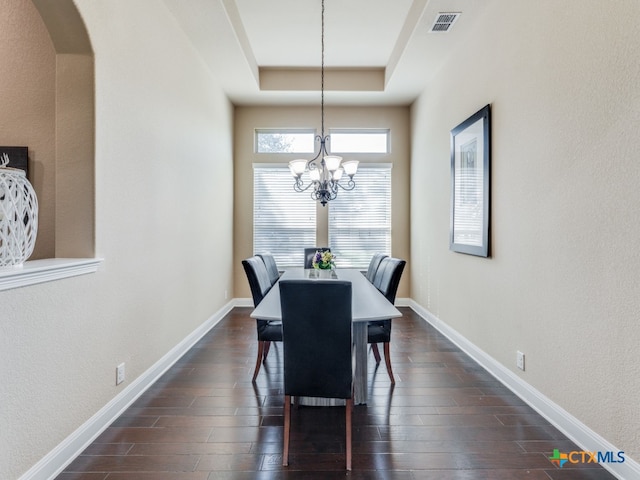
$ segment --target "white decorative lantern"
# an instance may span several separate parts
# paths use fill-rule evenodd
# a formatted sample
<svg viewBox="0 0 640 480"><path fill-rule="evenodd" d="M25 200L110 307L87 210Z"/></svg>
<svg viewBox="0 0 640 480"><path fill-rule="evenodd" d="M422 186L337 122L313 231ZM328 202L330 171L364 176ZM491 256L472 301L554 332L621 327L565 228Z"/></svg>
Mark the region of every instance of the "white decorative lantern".
<svg viewBox="0 0 640 480"><path fill-rule="evenodd" d="M38 206L36 194L26 175L23 170L7 167L9 160L5 153L0 160L0 267L21 264L29 258L33 251L36 241L38 222Z"/></svg>

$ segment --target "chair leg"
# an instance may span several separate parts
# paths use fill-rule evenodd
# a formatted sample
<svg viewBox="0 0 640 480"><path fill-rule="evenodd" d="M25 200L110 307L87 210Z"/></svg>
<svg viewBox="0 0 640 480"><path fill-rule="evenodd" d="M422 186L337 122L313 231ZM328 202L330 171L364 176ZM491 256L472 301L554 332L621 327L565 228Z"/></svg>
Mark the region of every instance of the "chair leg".
<svg viewBox="0 0 640 480"><path fill-rule="evenodd" d="M263 361L266 360L267 357L270 350L271 342L266 340L265 345L263 356Z"/></svg>
<svg viewBox="0 0 640 480"><path fill-rule="evenodd" d="M290 417L291 403L291 399L289 395L284 395L284 436L283 459L283 466L288 466L289 458L289 449L290 427Z"/></svg>
<svg viewBox="0 0 640 480"><path fill-rule="evenodd" d="M352 417L353 399L351 398L346 400L346 407L345 405L346 413L345 417L346 423L346 469L351 472L352 466Z"/></svg>
<svg viewBox="0 0 640 480"><path fill-rule="evenodd" d="M372 344L372 350L374 355L375 361L376 359L376 364L379 364L381 360L380 354L379 352L378 345L375 343Z"/></svg>
<svg viewBox="0 0 640 480"><path fill-rule="evenodd" d="M252 380L254 383L256 379L260 369L261 364L263 359L265 344L266 342L262 341L258 341L258 351L256 364L254 370L253 378Z"/></svg>
<svg viewBox="0 0 640 480"><path fill-rule="evenodd" d="M386 342L382 345L384 345L384 353L386 366L387 370L391 383L391 384L395 384L395 381L394 376L392 371L390 355L390 342Z"/></svg>

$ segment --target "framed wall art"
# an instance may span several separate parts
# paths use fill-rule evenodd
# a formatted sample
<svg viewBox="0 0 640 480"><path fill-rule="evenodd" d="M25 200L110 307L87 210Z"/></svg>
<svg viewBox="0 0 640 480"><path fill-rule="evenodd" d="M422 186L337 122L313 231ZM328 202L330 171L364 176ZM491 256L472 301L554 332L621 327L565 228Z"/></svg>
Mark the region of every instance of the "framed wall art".
<svg viewBox="0 0 640 480"><path fill-rule="evenodd" d="M487 105L451 130L451 208L450 231L450 247L452 251L484 257L489 257L490 192L490 105Z"/></svg>

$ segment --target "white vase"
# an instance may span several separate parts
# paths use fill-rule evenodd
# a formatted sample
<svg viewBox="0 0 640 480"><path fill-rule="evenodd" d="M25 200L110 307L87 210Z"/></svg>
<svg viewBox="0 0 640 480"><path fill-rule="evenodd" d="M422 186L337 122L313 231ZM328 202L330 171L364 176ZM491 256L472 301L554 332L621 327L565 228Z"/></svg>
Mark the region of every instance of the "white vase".
<svg viewBox="0 0 640 480"><path fill-rule="evenodd" d="M0 167L0 266L20 265L30 257L34 250L38 226L38 204L35 192L23 170L6 167Z"/></svg>

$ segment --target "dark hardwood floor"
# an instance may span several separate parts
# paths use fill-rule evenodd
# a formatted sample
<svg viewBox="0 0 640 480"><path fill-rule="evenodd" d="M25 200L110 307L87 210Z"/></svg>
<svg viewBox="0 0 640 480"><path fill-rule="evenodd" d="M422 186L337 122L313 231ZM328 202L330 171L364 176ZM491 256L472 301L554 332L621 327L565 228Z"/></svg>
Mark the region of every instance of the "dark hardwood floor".
<svg viewBox="0 0 640 480"><path fill-rule="evenodd" d="M597 464L581 464L559 468L548 460L555 448L563 452L581 450L411 310L402 307L403 317L394 320L391 350L396 383L392 389L383 361L377 369L371 352L369 356L369 404L353 408L353 472L345 472L344 407L302 407L292 410L290 467L282 467L283 406L281 345L274 345L254 385L251 380L257 349L255 321L248 317L251 308L235 308L58 476L58 480L214 480L321 479L476 480L597 480L615 478Z"/></svg>

